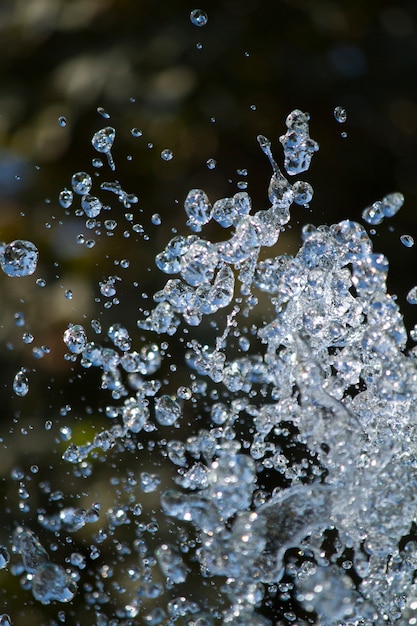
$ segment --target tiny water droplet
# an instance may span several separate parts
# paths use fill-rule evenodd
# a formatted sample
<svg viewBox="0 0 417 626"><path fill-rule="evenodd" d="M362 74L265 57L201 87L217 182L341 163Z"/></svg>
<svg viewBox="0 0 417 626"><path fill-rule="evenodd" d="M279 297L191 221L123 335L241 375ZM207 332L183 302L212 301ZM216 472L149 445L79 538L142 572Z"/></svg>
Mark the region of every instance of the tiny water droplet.
<svg viewBox="0 0 417 626"><path fill-rule="evenodd" d="M406 299L409 304L416 305L417 303L417 286L415 286L411 288L406 297Z"/></svg>
<svg viewBox="0 0 417 626"><path fill-rule="evenodd" d="M65 293L65 298L69 300L71 300L73 298L73 294L71 290L66 290Z"/></svg>
<svg viewBox="0 0 417 626"><path fill-rule="evenodd" d="M22 367L16 374L14 378L13 385L13 390L16 395L20 397L26 396L29 390L29 386L28 379L26 375L26 370Z"/></svg>
<svg viewBox="0 0 417 626"><path fill-rule="evenodd" d="M153 213L151 220L154 225L160 225L162 221L161 218L161 217L159 214L155 213L154 215Z"/></svg>
<svg viewBox="0 0 417 626"><path fill-rule="evenodd" d="M141 137L143 134L143 132L138 128L135 127L131 129L131 132L132 136L137 137Z"/></svg>
<svg viewBox="0 0 417 626"><path fill-rule="evenodd" d="M403 234L405 235L401 235L400 240L403 245L408 248L411 248L414 244L414 238L410 235L409 235Z"/></svg>
<svg viewBox="0 0 417 626"><path fill-rule="evenodd" d="M216 165L217 165L217 161L215 159L211 158L207 160L206 163L207 166L209 170L215 169Z"/></svg>
<svg viewBox="0 0 417 626"><path fill-rule="evenodd" d="M110 118L110 114L102 107L97 107L97 111L103 118L108 119Z"/></svg>
<svg viewBox="0 0 417 626"><path fill-rule="evenodd" d="M165 161L169 161L173 159L173 152L169 149L164 149L161 153L161 159Z"/></svg>
<svg viewBox="0 0 417 626"><path fill-rule="evenodd" d="M206 25L208 21L208 17L206 13L202 10L200 9L195 9L191 11L190 15L190 19L193 25L200 27L204 26Z"/></svg>
<svg viewBox="0 0 417 626"><path fill-rule="evenodd" d="M334 109L334 116L337 122L340 123L345 123L347 119L347 113L344 107L340 106L336 106Z"/></svg>
<svg viewBox="0 0 417 626"><path fill-rule="evenodd" d="M61 127L65 127L67 125L67 121L66 117L62 116L61 115L58 119L58 122Z"/></svg>

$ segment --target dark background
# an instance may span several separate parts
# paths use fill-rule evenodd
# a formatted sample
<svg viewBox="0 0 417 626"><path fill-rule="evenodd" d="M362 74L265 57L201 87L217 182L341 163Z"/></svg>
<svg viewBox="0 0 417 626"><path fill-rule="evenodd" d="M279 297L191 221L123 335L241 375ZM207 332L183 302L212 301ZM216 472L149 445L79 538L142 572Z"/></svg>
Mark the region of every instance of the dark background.
<svg viewBox="0 0 417 626"><path fill-rule="evenodd" d="M0 276L0 342L2 433L4 450L0 460L4 501L4 543L16 523L25 522L37 533L36 508L45 503L33 485L30 512L19 512L18 481L9 479L13 468L21 467L27 482L36 478L29 468L35 463L41 468L35 481L49 480L52 469L56 488L70 477L67 466L56 461L65 448L58 428L70 424L81 442L107 422L101 413L108 400L98 393L98 373L75 368L63 359L62 333L68 323L99 317L103 324L120 320L134 334L139 307L146 308L142 293L152 294L165 280L153 270L153 259L171 237L173 227L185 234L182 203L190 187L203 187L212 201L237 192L237 182L245 179L256 210L268 206L267 195L270 168L255 139L260 132L271 138L278 163L283 163L278 136L285 132L285 116L296 107L311 114L311 135L321 146L306 177L316 190L310 209L294 207L292 226L282 237L281 251L295 253L299 244L298 223L330 224L345 218L359 220L364 207L393 191L402 191L407 202L398 215L376 228L375 248L390 258L389 290L397 295L409 329L417 322L414 308L405 302L405 294L415 283L416 248L407 249L399 242L402 234L417 236L417 7L415 1L278 0L274 2L223 0L201 4L210 19L202 29L191 25L189 15L195 3L118 0L3 0L0 5L0 238L6 242L19 237L34 241L42 253L36 275L18 281ZM102 235L92 249L76 243L77 234L89 235L82 220L59 206L58 195L77 170L93 172L91 136L108 123L116 128L115 148L116 176L126 191L138 194L134 222L141 223L149 237L124 237L126 209L113 199L111 217L119 223L113 237ZM61 608L34 606L29 592L19 592L18 579L2 572L4 610L13 616L14 624L45 623ZM119 305L105 310L96 282L113 273L122 276ZM26 398L15 398L10 387L15 373L22 364L30 369L31 390ZM87 491L103 498L111 469L101 470L101 487L94 483ZM84 613L80 602L66 623L92 623L90 614ZM52 353L37 361L31 354L33 346L49 345ZM347 108L347 123L338 125L332 112L337 105ZM27 322L24 328L14 326L15 312L24 311ZM79 485L71 478L63 491L78 494ZM173 150L173 160L165 163L159 155L164 148ZM172 362L182 362L181 346L172 347ZM29 347L20 339L25 330L36 336ZM100 172L100 181L115 178L106 165ZM113 262L128 258L131 266L124 271ZM47 419L55 424L49 437L43 426ZM152 224L151 215L160 213L162 226ZM102 106L111 116L107 121L96 110ZM216 238L218 232L209 225L206 236ZM142 137L131 137L133 127L142 129ZM209 171L206 160L216 159L217 167ZM72 301L63 296L68 288L74 292ZM60 115L68 121L64 128L57 123ZM71 404L70 415L62 416L65 405ZM47 280L44 288L36 284L37 277ZM236 172L246 167L247 178Z"/></svg>

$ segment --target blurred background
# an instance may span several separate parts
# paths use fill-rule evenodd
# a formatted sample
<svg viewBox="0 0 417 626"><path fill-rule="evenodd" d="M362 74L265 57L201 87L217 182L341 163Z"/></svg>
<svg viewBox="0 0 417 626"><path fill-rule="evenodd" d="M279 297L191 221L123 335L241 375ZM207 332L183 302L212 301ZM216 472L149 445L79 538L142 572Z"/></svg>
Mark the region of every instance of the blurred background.
<svg viewBox="0 0 417 626"><path fill-rule="evenodd" d="M2 438L3 543L7 542L16 523L24 523L42 535L36 520L38 508L52 509L50 492L62 490L66 507L75 497L90 502L93 496L110 501L111 462L97 471L94 480L77 479L59 457L66 447L64 427L70 426L76 442L83 442L109 422L103 414L110 397L102 397L98 372L86 371L65 360L62 334L69 322L88 324L95 317L105 326L118 320L140 341L136 321L150 297L166 280L154 270L154 258L176 231L186 235L183 202L190 187L204 188L211 201L234 194L245 182L256 209L266 208L270 168L255 139L260 132L271 139L279 165L283 154L277 137L285 132L285 117L294 107L311 113L310 134L321 146L306 177L316 192L309 209L294 206L292 225L281 238L280 251L295 253L299 245L299 224L330 224L348 217L359 221L363 209L389 192L402 191L406 203L397 216L374 229L375 250L387 254L390 264L389 290L397 295L409 329L417 322L416 308L406 303L405 295L416 282L416 247L406 248L399 240L404 233L417 237L417 7L415 1L305 0L207 0L200 8L208 13L208 23L200 28L190 22L190 11L197 7L188 1L154 2L143 0L1 0L0 13L0 240L29 239L41 250L37 273L21 280L0 276L0 339ZM66 212L58 202L59 191L70 186L73 172L89 171L96 183L119 180L124 190L139 197L129 210L110 193L106 198L118 227L91 233L76 212L77 202ZM0 602L15 624L94 623L94 610L81 602L59 616L60 606L43 607L6 572L0 572ZM117 171L93 167L92 159L100 157L91 145L92 134L107 124L117 129L113 153ZM14 375L22 365L29 371L30 393L24 398L16 398L11 388ZM102 298L97 282L116 275L118 304ZM183 373L183 345L173 345L164 367L177 364L177 384ZM126 480L131 457L125 456L125 466L117 465L116 479ZM339 125L333 114L336 105L347 109L347 122ZM158 507L156 498L145 506L150 523ZM22 503L21 482L29 488L28 511ZM149 445L141 460L141 469L151 467ZM208 239L221 236L211 225L204 232ZM172 150L172 160L160 158L164 149ZM33 334L33 343L23 341L23 333ZM90 539L81 533L80 545L87 546ZM66 541L57 539L58 554ZM144 623L139 615L132 623Z"/></svg>

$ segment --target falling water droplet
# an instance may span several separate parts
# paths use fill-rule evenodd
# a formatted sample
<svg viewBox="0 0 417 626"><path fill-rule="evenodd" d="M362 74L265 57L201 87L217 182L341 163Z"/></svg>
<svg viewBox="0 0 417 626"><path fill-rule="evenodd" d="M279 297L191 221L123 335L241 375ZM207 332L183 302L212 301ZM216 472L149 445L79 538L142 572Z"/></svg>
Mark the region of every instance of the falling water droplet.
<svg viewBox="0 0 417 626"><path fill-rule="evenodd" d="M195 9L191 11L190 15L190 19L192 23L196 26L201 27L206 25L208 21L208 17L207 15L203 10L199 9Z"/></svg>
<svg viewBox="0 0 417 626"><path fill-rule="evenodd" d="M115 129L112 127L106 127L94 133L92 140L92 145L98 152L106 154L108 161L109 166L114 172L115 166L111 153L111 149L113 145L115 138Z"/></svg>
<svg viewBox="0 0 417 626"><path fill-rule="evenodd" d="M345 109L341 106L336 106L334 109L334 116L337 122L340 123L345 123L347 119L347 113Z"/></svg>
<svg viewBox="0 0 417 626"><path fill-rule="evenodd" d="M26 396L29 390L29 384L25 369L21 368L16 374L13 381L13 390L16 395L20 397Z"/></svg>
<svg viewBox="0 0 417 626"><path fill-rule="evenodd" d="M402 236L401 234L400 240L403 245L408 248L410 248L414 246L414 239L411 235L403 234Z"/></svg>
<svg viewBox="0 0 417 626"><path fill-rule="evenodd" d="M71 184L74 192L78 194L83 196L89 192L92 186L92 181L91 177L88 173L80 171L73 174L71 181Z"/></svg>
<svg viewBox="0 0 417 626"><path fill-rule="evenodd" d="M173 152L169 149L164 149L161 153L161 159L165 161L169 161L173 159Z"/></svg>
<svg viewBox="0 0 417 626"><path fill-rule="evenodd" d="M36 247L32 242L24 240L15 240L4 247L0 254L0 262L2 270L9 276L14 277L21 277L30 275L34 273L36 269L39 256L39 253Z"/></svg>
<svg viewBox="0 0 417 626"><path fill-rule="evenodd" d="M72 205L73 199L73 192L65 188L65 189L60 192L59 197L59 201L61 206L66 209L70 207Z"/></svg>
<svg viewBox="0 0 417 626"><path fill-rule="evenodd" d="M108 119L110 118L110 114L102 107L97 107L97 111L104 119Z"/></svg>
<svg viewBox="0 0 417 626"><path fill-rule="evenodd" d="M407 302L413 305L416 305L417 303L417 286L413 286L409 291L406 297Z"/></svg>

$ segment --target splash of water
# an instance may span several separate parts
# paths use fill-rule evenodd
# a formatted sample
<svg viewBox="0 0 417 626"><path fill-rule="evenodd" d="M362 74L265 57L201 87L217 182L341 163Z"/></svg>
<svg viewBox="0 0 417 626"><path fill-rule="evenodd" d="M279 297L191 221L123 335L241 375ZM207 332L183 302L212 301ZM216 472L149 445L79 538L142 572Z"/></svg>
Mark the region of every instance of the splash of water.
<svg viewBox="0 0 417 626"><path fill-rule="evenodd" d="M265 625L273 623L262 614L279 590L326 626L415 623L417 545L409 536L416 517L415 495L417 483L415 456L417 385L415 351L405 352L407 335L397 303L387 292L388 259L375 251L363 226L348 220L329 226L303 226L301 247L296 255L278 254L265 259L264 249L273 247L290 218L291 203L308 205L314 192L307 181L289 182L277 165L269 139L259 135L258 142L273 168L268 191L271 207L254 212L246 190L212 203L202 189L191 189L183 204L192 235L175 235L154 260L158 269L171 277L153 297L155 306L136 321L138 327L153 334L153 342L136 345L126 327L115 320L103 334L100 322L91 320L92 331L103 338L99 344L84 325L70 323L62 335L69 361L100 370L101 388L109 391L115 404L105 409L113 425L82 444L70 442L61 457L75 477L92 477L93 460L144 448L140 438L152 432L172 469L175 490L159 470L160 458L155 456L152 472L133 473L103 518L100 502L86 509L54 499L56 510L50 515L39 509L36 521L45 531L66 536L68 544L91 523L102 525L91 541L88 556L73 551L65 565L54 563L30 528L18 526L11 542L13 569L38 603L71 603L78 595L95 614L97 624L129 624L142 617L145 624L232 625ZM285 170L291 177L307 170L318 145L309 135L309 116L296 109L287 118L287 132L281 136ZM185 363L193 382L168 391L169 381L155 377L166 357L169 338L182 334L186 343ZM94 182L87 172L75 172L71 184L87 222L99 216L103 205L98 196L89 195ZM170 541L158 541L158 521L139 522L147 496L157 498L171 533ZM37 250L29 241L8 244L18 250L12 276L31 274L36 268ZM396 192L375 203L363 218L375 225L376 214L389 218L401 207L403 197ZM108 127L93 136L93 147L107 155L111 169L115 168L110 152L116 132ZM100 191L111 191L127 209L138 200L116 181L101 184ZM211 579L221 600L202 590L197 603L183 585L200 578L201 589ZM212 219L227 232L223 241L213 243L199 234ZM248 331L261 294L270 302L270 315ZM24 369L17 372L13 389L19 397L30 391ZM99 282L103 297L115 297L117 275ZM115 545L110 563L102 560L99 545L112 535ZM209 318L218 336L202 341L198 329ZM126 583L105 589L105 583L117 565ZM129 545L119 538L118 529L133 524L136 537ZM205 429L194 421L204 398L209 415ZM74 196L67 188L60 193L60 205L69 209ZM288 610L277 623L302 623ZM0 549L0 567L9 565L8 547ZM85 570L95 571L95 584L82 582ZM71 440L71 432L62 432L62 439ZM182 440L171 437L177 427ZM110 601L112 616L105 612Z"/></svg>

